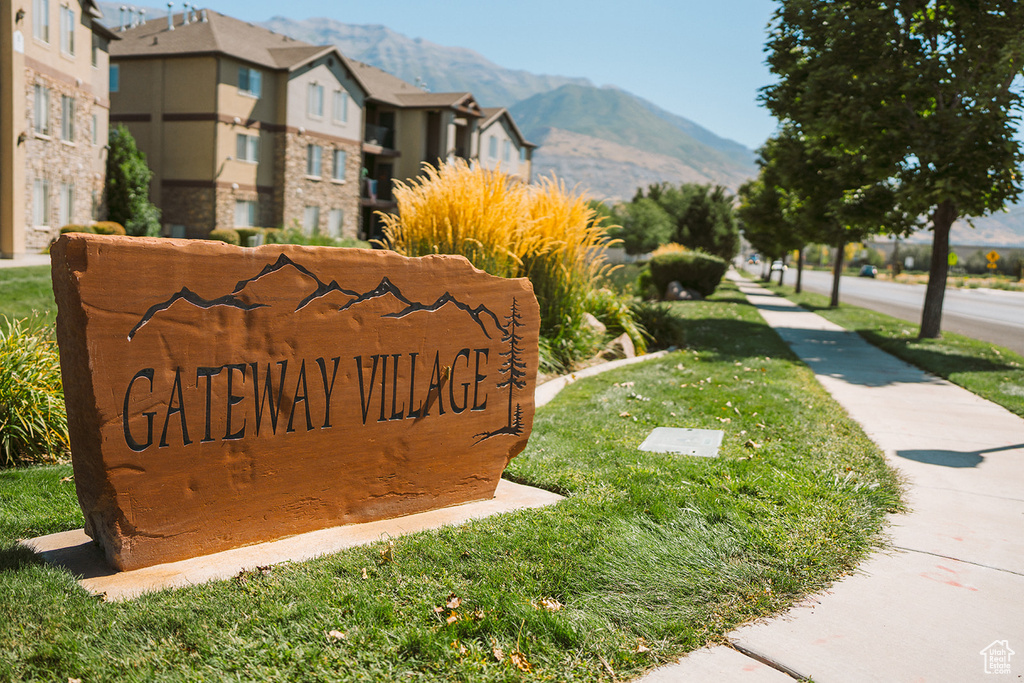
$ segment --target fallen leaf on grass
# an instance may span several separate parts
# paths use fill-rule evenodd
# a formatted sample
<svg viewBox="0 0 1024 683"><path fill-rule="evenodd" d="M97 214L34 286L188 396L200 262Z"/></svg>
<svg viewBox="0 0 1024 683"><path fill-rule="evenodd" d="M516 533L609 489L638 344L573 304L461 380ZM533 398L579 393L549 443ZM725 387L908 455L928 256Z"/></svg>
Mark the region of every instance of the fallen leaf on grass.
<svg viewBox="0 0 1024 683"><path fill-rule="evenodd" d="M638 638L638 639L635 651L637 653L649 652L650 648L646 646L645 639L641 637L642 638Z"/></svg>
<svg viewBox="0 0 1024 683"><path fill-rule="evenodd" d="M466 647L456 640L450 644L452 648L456 650L459 655L466 655L468 651Z"/></svg>
<svg viewBox="0 0 1024 683"><path fill-rule="evenodd" d="M367 580L368 578L367 570L365 567L361 569L361 577L363 580Z"/></svg>
<svg viewBox="0 0 1024 683"><path fill-rule="evenodd" d="M387 546L379 551L381 564L389 563L394 561L394 551L395 545L394 541L389 539Z"/></svg>
<svg viewBox="0 0 1024 683"><path fill-rule="evenodd" d="M63 483L73 482L74 480L74 476L72 475L70 476L64 477L60 479L60 482ZM73 679L75 680L81 680L79 679Z"/></svg>
<svg viewBox="0 0 1024 683"><path fill-rule="evenodd" d="M496 660L496 661L501 662L503 661L505 656L503 650L497 644L493 644L492 649L492 653Z"/></svg>
<svg viewBox="0 0 1024 683"><path fill-rule="evenodd" d="M563 606L556 598L542 598L538 604L537 609L543 609L547 611L559 611Z"/></svg>
<svg viewBox="0 0 1024 683"><path fill-rule="evenodd" d="M630 416L632 415L628 412L623 412L619 414L619 417L626 418L632 417Z"/></svg>
<svg viewBox="0 0 1024 683"><path fill-rule="evenodd" d="M68 683L82 683L82 679L69 677L68 679Z"/></svg>
<svg viewBox="0 0 1024 683"><path fill-rule="evenodd" d="M744 447L751 449L757 449L761 448L761 444L756 443L752 440L748 440L744 443Z"/></svg>
<svg viewBox="0 0 1024 683"><path fill-rule="evenodd" d="M448 600L446 604L446 607L453 610L458 608L461 604L461 598L453 594L448 595Z"/></svg>
<svg viewBox="0 0 1024 683"><path fill-rule="evenodd" d="M446 622L446 624L449 625L456 622L459 618L457 614L453 612L447 617Z"/></svg>
<svg viewBox="0 0 1024 683"><path fill-rule="evenodd" d="M520 670L526 672L530 672L532 669L531 665L523 653L517 650L509 654L510 661Z"/></svg>
<svg viewBox="0 0 1024 683"><path fill-rule="evenodd" d="M326 633L329 640L333 641L346 640L347 638L346 633L336 630L331 630Z"/></svg>

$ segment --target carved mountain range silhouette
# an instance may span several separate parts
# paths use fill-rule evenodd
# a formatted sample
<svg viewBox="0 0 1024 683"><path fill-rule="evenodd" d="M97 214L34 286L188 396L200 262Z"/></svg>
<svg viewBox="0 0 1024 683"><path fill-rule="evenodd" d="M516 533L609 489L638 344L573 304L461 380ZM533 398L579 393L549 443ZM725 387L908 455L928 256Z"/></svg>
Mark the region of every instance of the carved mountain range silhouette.
<svg viewBox="0 0 1024 683"><path fill-rule="evenodd" d="M269 275L289 267L311 281L312 291L298 302L293 312L297 312L315 300L335 291L353 298L341 307L337 311L345 311L361 303L389 295L406 306L401 311L384 314L380 317L398 319L419 312L435 313L448 304L466 313L481 329L487 338L492 338L484 323L485 318L490 320L498 331L504 331L498 316L483 305L473 307L446 292L431 304L408 299L397 286L384 276L378 285L370 290L362 293L341 287L336 280L326 283L309 269L293 261L284 253L272 264L265 265L255 276L238 281L231 293L216 298L206 299L184 287L166 300L151 306L128 334L129 341L144 326L158 314L169 309L175 302L182 301L204 310L219 306L225 306L244 311L270 306L264 303L249 303L237 297L250 285Z"/></svg>

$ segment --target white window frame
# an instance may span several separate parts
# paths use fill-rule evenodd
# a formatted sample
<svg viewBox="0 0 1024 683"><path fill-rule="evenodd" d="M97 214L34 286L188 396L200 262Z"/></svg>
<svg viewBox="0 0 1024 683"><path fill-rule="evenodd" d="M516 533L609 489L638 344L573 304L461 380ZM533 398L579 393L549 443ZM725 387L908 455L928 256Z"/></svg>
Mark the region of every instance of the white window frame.
<svg viewBox="0 0 1024 683"><path fill-rule="evenodd" d="M58 221L61 227L73 223L74 211L74 203L75 187L73 182L62 182L60 185L60 190L58 198Z"/></svg>
<svg viewBox="0 0 1024 683"><path fill-rule="evenodd" d="M60 8L60 48L62 53L71 56L75 56L75 16L74 11L70 6L62 5Z"/></svg>
<svg viewBox="0 0 1024 683"><path fill-rule="evenodd" d="M236 200L235 211L235 227L253 227L256 225L258 213L258 202L254 200Z"/></svg>
<svg viewBox="0 0 1024 683"><path fill-rule="evenodd" d="M332 156L332 180L339 182L345 182L345 172L347 164L347 151L342 149L334 149Z"/></svg>
<svg viewBox="0 0 1024 683"><path fill-rule="evenodd" d="M38 83L34 85L33 108L33 128L35 133L41 135L50 136L50 90L44 85Z"/></svg>
<svg viewBox="0 0 1024 683"><path fill-rule="evenodd" d="M348 109L349 95L347 91L343 90L336 90L334 93L332 116L335 123L348 124Z"/></svg>
<svg viewBox="0 0 1024 683"><path fill-rule="evenodd" d="M259 135L251 135L244 133L238 133L236 137L236 159L243 162L257 164L259 163L260 141Z"/></svg>
<svg viewBox="0 0 1024 683"><path fill-rule="evenodd" d="M310 83L308 87L308 92L307 113L310 117L319 118L323 118L324 106L324 89L323 85L316 83Z"/></svg>
<svg viewBox="0 0 1024 683"><path fill-rule="evenodd" d="M33 183L33 203L32 207L33 223L33 227L49 227L50 211L49 182L46 178L36 178Z"/></svg>
<svg viewBox="0 0 1024 683"><path fill-rule="evenodd" d="M67 142L74 142L75 132L75 111L76 107L75 98L63 94L61 97L62 110L61 129L61 140Z"/></svg>
<svg viewBox="0 0 1024 683"><path fill-rule="evenodd" d="M503 156L503 161L507 162L511 162L511 141L505 139L502 146Z"/></svg>
<svg viewBox="0 0 1024 683"><path fill-rule="evenodd" d="M33 37L45 43L50 43L49 34L50 23L49 8L49 0L33 0Z"/></svg>
<svg viewBox="0 0 1024 683"><path fill-rule="evenodd" d="M489 135L489 157L493 158L497 158L498 154L498 144L497 137L493 135Z"/></svg>
<svg viewBox="0 0 1024 683"><path fill-rule="evenodd" d="M319 233L320 206L316 205L308 205L304 207L303 222L303 232L307 235L314 235Z"/></svg>
<svg viewBox="0 0 1024 683"><path fill-rule="evenodd" d="M114 93L119 92L120 73L119 64L111 64L109 67L109 79L108 88L110 93Z"/></svg>
<svg viewBox="0 0 1024 683"><path fill-rule="evenodd" d="M320 178L322 173L322 146L313 144L307 145L307 177Z"/></svg>
<svg viewBox="0 0 1024 683"><path fill-rule="evenodd" d="M239 68L239 74L238 89L239 93L259 99L262 94L262 75L259 70L244 66Z"/></svg>

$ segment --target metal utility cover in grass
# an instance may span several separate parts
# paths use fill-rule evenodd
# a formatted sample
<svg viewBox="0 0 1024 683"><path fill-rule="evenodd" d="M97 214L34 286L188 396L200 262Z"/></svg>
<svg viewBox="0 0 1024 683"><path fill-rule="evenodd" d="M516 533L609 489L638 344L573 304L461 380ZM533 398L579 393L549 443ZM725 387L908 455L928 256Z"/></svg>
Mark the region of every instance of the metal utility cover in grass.
<svg viewBox="0 0 1024 683"><path fill-rule="evenodd" d="M690 455L701 457L717 457L725 433L721 430L709 430L701 429L660 427L654 429L641 445L640 450L659 453L672 453Z"/></svg>

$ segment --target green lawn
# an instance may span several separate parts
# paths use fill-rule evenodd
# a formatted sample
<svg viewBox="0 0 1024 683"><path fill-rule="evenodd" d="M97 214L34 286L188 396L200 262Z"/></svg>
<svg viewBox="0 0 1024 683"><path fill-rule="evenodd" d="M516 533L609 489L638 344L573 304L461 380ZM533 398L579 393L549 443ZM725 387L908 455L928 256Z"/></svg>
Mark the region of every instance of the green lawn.
<svg viewBox="0 0 1024 683"><path fill-rule="evenodd" d="M829 296L806 292L796 295L793 287L771 284L770 288L802 306L847 329L856 331L870 343L916 366L950 381L1019 415L1024 417L1024 357L1008 349L951 332L943 332L940 339L917 339L920 325L863 308L842 304L836 309L829 308Z"/></svg>
<svg viewBox="0 0 1024 683"><path fill-rule="evenodd" d="M4 316L21 319L38 314L44 316L48 322L53 323L56 318L56 308L52 291L49 266L44 266L0 268L0 317Z"/></svg>
<svg viewBox="0 0 1024 683"><path fill-rule="evenodd" d="M565 494L557 506L514 513L366 547L196 587L151 594L129 603L109 603L87 596L66 573L42 564L15 545L18 539L82 526L68 465L0 471L0 680L192 680L331 681L340 680L589 681L625 679L714 641L744 621L776 612L848 571L878 540L886 512L900 508L898 481L877 449L729 283L711 301L674 304L686 321L686 348L659 359L578 381L538 412L529 446L510 466L505 477ZM643 453L637 445L657 426L721 429L726 433L719 459Z"/></svg>

